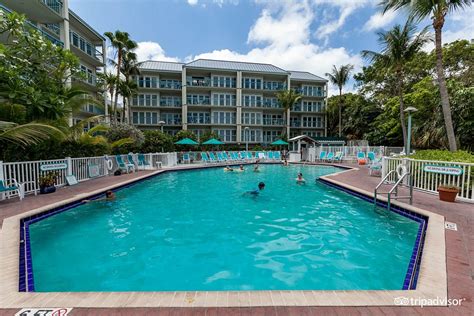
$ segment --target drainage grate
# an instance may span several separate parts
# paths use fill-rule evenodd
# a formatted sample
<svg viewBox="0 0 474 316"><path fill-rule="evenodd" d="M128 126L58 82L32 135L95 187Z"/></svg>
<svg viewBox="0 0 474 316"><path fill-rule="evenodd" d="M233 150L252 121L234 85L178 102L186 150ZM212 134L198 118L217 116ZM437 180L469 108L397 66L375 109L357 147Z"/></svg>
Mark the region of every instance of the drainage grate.
<svg viewBox="0 0 474 316"><path fill-rule="evenodd" d="M447 222L446 220L445 225L445 229L456 231L457 231L457 224L452 222Z"/></svg>

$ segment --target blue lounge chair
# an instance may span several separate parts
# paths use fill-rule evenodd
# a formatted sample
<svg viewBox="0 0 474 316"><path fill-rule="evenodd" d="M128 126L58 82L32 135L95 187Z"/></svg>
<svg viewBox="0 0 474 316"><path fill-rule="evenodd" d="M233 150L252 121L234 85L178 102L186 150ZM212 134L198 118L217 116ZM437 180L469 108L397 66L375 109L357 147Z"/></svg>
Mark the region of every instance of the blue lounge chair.
<svg viewBox="0 0 474 316"><path fill-rule="evenodd" d="M326 155L328 156L324 159L328 162L329 162L333 161L334 157L334 152L330 152Z"/></svg>
<svg viewBox="0 0 474 316"><path fill-rule="evenodd" d="M190 163L191 161L190 154L188 153L184 153L182 157L183 164L184 163Z"/></svg>
<svg viewBox="0 0 474 316"><path fill-rule="evenodd" d="M324 161L326 158L326 151L321 151L319 155L319 159L320 161Z"/></svg>
<svg viewBox="0 0 474 316"><path fill-rule="evenodd" d="M234 152L230 152L230 156L232 161L238 161L239 159L238 153Z"/></svg>
<svg viewBox="0 0 474 316"><path fill-rule="evenodd" d="M247 152L247 159L249 160L253 160L254 158L251 152Z"/></svg>
<svg viewBox="0 0 474 316"><path fill-rule="evenodd" d="M222 152L222 157L223 155L224 160L229 161L231 161L232 160L226 152Z"/></svg>
<svg viewBox="0 0 474 316"><path fill-rule="evenodd" d="M133 164L124 162L124 161L121 155L116 155L115 157L119 169L128 173L131 171L134 172L135 170L135 165Z"/></svg>
<svg viewBox="0 0 474 316"><path fill-rule="evenodd" d="M274 159L277 160L281 161L281 153L279 151L275 151L277 152L274 152Z"/></svg>
<svg viewBox="0 0 474 316"><path fill-rule="evenodd" d="M381 176L382 172L382 164L381 162L382 158L378 159L375 159L369 166L369 175L372 176Z"/></svg>
<svg viewBox="0 0 474 316"><path fill-rule="evenodd" d="M5 199L5 195L11 196L10 195L16 192L18 195L21 201L24 197L24 189L23 185L19 184L15 179L10 179L11 184L7 184L2 180L0 180L0 192L2 196L2 200Z"/></svg>
<svg viewBox="0 0 474 316"><path fill-rule="evenodd" d="M224 158L222 153L221 152L217 152L216 154L217 156L217 160L220 162L225 162L226 160Z"/></svg>
<svg viewBox="0 0 474 316"><path fill-rule="evenodd" d="M145 158L144 154L138 154L137 157L138 168L143 167L141 168L146 169L150 167L151 167L151 165Z"/></svg>
<svg viewBox="0 0 474 316"><path fill-rule="evenodd" d="M363 165L366 164L366 157L364 152L358 152L357 155L357 160L359 165Z"/></svg>
<svg viewBox="0 0 474 316"><path fill-rule="evenodd" d="M247 156L245 151L241 151L240 154L240 159L242 160L246 160Z"/></svg>
<svg viewBox="0 0 474 316"><path fill-rule="evenodd" d="M375 163L376 157L376 156L374 152L368 152L367 157L369 165L370 163L371 165L374 161Z"/></svg>
<svg viewBox="0 0 474 316"><path fill-rule="evenodd" d="M335 155L333 160L335 161L333 162L342 162L343 156L343 152L337 152Z"/></svg>
<svg viewBox="0 0 474 316"><path fill-rule="evenodd" d="M265 157L269 160L273 160L274 158L273 153L274 152L270 151L268 152L267 153L267 157Z"/></svg>
<svg viewBox="0 0 474 316"><path fill-rule="evenodd" d="M216 157L213 152L209 152L209 156L210 162L214 162L214 163L218 162L218 161Z"/></svg>
<svg viewBox="0 0 474 316"><path fill-rule="evenodd" d="M201 160L205 163L209 163L210 161L210 160L206 152L201 152Z"/></svg>
<svg viewBox="0 0 474 316"><path fill-rule="evenodd" d="M127 153L127 159L128 163L135 165L133 166L136 167L137 167L138 164L136 162L133 156L134 155L133 153L129 153L128 155Z"/></svg>

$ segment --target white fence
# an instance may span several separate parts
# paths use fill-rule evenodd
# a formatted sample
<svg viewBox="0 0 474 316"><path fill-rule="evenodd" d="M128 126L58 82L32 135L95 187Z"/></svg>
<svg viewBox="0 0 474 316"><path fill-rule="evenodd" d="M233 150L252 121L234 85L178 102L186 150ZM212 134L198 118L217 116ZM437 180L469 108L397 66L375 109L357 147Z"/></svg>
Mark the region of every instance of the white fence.
<svg viewBox="0 0 474 316"><path fill-rule="evenodd" d="M64 165L64 168L51 170L56 174L56 179L55 186L60 187L66 185L66 175L74 175L79 182L90 180L97 177L102 177L111 174L118 168L116 160L113 156L107 157L113 161L113 166L111 170L108 169L106 156L99 156L97 157L71 158L69 157L63 159L45 160L17 162L4 162L0 161L0 179L8 183L13 179L24 186L25 194L36 193L39 189L39 178L43 175L51 171L42 171L40 166L49 165ZM161 162L163 167L169 167L177 165L177 153L149 153L144 155L145 159L153 169L157 167L157 162ZM95 165L97 173L93 175L90 174L90 166ZM134 160L135 165L137 160L135 155ZM122 155L123 158L128 155Z"/></svg>
<svg viewBox="0 0 474 316"><path fill-rule="evenodd" d="M459 188L458 198L467 201L474 202L474 164L470 163L450 162L422 160L417 160L405 158L401 158L383 157L382 176L383 177L391 171L396 169L399 164L405 164L413 176L413 182L414 188L424 191L435 193L439 185L451 185ZM455 168L451 170L457 171L458 175L454 174L449 174L437 172L427 172L424 167L440 169L437 167L442 167ZM391 176L388 180L391 182L395 181L395 178Z"/></svg>
<svg viewBox="0 0 474 316"><path fill-rule="evenodd" d="M310 161L316 161L322 151L327 153L332 152L334 153L341 152L343 153L343 160L355 160L357 156L357 153L361 152L366 154L373 151L377 157L395 155L399 154L403 151L403 147L396 147L374 146L318 146L320 147L310 148L309 157L308 157Z"/></svg>

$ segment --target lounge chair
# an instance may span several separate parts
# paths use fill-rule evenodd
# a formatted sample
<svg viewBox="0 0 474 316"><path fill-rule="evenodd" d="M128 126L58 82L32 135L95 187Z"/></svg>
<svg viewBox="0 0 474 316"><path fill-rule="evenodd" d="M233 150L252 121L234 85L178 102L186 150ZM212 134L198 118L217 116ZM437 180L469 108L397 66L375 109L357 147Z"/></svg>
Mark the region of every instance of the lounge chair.
<svg viewBox="0 0 474 316"><path fill-rule="evenodd" d="M281 161L281 153L279 151L275 151L274 154L274 159L280 161Z"/></svg>
<svg viewBox="0 0 474 316"><path fill-rule="evenodd" d="M326 158L326 151L321 151L319 155L319 161L324 161Z"/></svg>
<svg viewBox="0 0 474 316"><path fill-rule="evenodd" d="M334 158L334 152L329 152L326 157L325 160L328 162L332 162Z"/></svg>
<svg viewBox="0 0 474 316"><path fill-rule="evenodd" d="M222 155L225 161L231 161L232 160L226 152L222 152Z"/></svg>
<svg viewBox="0 0 474 316"><path fill-rule="evenodd" d="M255 156L257 159L265 159L265 153L263 152L257 152Z"/></svg>
<svg viewBox="0 0 474 316"><path fill-rule="evenodd" d="M273 153L274 152L271 151L267 152L267 159L269 160L273 160L274 158Z"/></svg>
<svg viewBox="0 0 474 316"><path fill-rule="evenodd" d="M190 154L188 153L184 153L182 157L183 164L184 163L191 163L191 161Z"/></svg>
<svg viewBox="0 0 474 316"><path fill-rule="evenodd" d="M336 153L333 160L335 161L333 162L342 162L343 154L343 152L336 152Z"/></svg>
<svg viewBox="0 0 474 316"><path fill-rule="evenodd" d="M220 162L224 162L227 160L225 159L224 158L222 152L218 152L216 153L217 157L217 160Z"/></svg>
<svg viewBox="0 0 474 316"><path fill-rule="evenodd" d="M204 163L208 164L206 163L210 163L210 160L206 152L201 152L201 159Z"/></svg>
<svg viewBox="0 0 474 316"><path fill-rule="evenodd" d="M209 152L209 156L210 162L211 162L215 163L219 161L217 159L213 152Z"/></svg>
<svg viewBox="0 0 474 316"><path fill-rule="evenodd" d="M240 159L237 152L230 152L230 156L232 161L239 161Z"/></svg>
<svg viewBox="0 0 474 316"><path fill-rule="evenodd" d="M16 192L18 195L21 201L24 197L24 186L16 181L15 179L11 179L9 184L8 184L2 180L0 180L0 192L2 196L2 200L6 199L5 198L5 195L8 195L8 197L12 194Z"/></svg>
<svg viewBox="0 0 474 316"><path fill-rule="evenodd" d="M145 158L144 154L138 154L137 156L137 160L138 168L142 167L143 169L147 169L151 167L151 165Z"/></svg>
<svg viewBox="0 0 474 316"><path fill-rule="evenodd" d="M133 164L135 168L138 166L138 165L135 160L133 156L134 155L133 153L129 153L128 155L127 153L127 159L128 163Z"/></svg>
<svg viewBox="0 0 474 316"><path fill-rule="evenodd" d="M357 155L357 160L359 165L365 165L367 161L366 158L365 153L363 152L358 152Z"/></svg>
<svg viewBox="0 0 474 316"><path fill-rule="evenodd" d="M381 176L382 172L382 158L378 158L380 159L374 159L369 166L369 175L372 176Z"/></svg>
<svg viewBox="0 0 474 316"><path fill-rule="evenodd" d="M133 164L124 162L124 161L121 155L116 155L115 157L119 169L128 173L130 172L130 169L133 173L135 170L135 165Z"/></svg>
<svg viewBox="0 0 474 316"><path fill-rule="evenodd" d="M247 159L249 160L253 160L254 158L251 152L247 152Z"/></svg>
<svg viewBox="0 0 474 316"><path fill-rule="evenodd" d="M246 160L247 156L245 151L242 151L238 154L240 154L240 159L242 160Z"/></svg>
<svg viewBox="0 0 474 316"><path fill-rule="evenodd" d="M368 164L373 164L371 163L375 162L376 158L376 156L374 152L368 152L367 156Z"/></svg>

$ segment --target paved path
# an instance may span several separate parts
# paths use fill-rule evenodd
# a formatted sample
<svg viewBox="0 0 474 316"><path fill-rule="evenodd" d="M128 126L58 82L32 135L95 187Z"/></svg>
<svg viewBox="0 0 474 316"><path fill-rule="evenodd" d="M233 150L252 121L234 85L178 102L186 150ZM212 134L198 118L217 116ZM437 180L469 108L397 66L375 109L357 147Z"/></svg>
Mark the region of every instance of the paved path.
<svg viewBox="0 0 474 316"><path fill-rule="evenodd" d="M317 307L265 307L251 308L247 307L235 308L161 308L89 309L80 308L74 309L71 315L404 315L474 315L473 295L474 297L474 268L473 264L474 252L474 204L462 203L450 203L438 201L437 195L415 192L413 205L445 216L447 221L457 223L458 231L446 231L446 237L448 281L448 298L466 298L460 307ZM29 210L107 186L149 173L151 171L142 171L136 174L124 175L117 177L102 178L82 183L76 186L59 189L56 193L50 195L28 196L21 202L14 200L0 202L0 220ZM369 177L366 167L336 175L330 177L339 181L371 192L380 179L375 177ZM19 310L0 310L0 315L12 315Z"/></svg>

